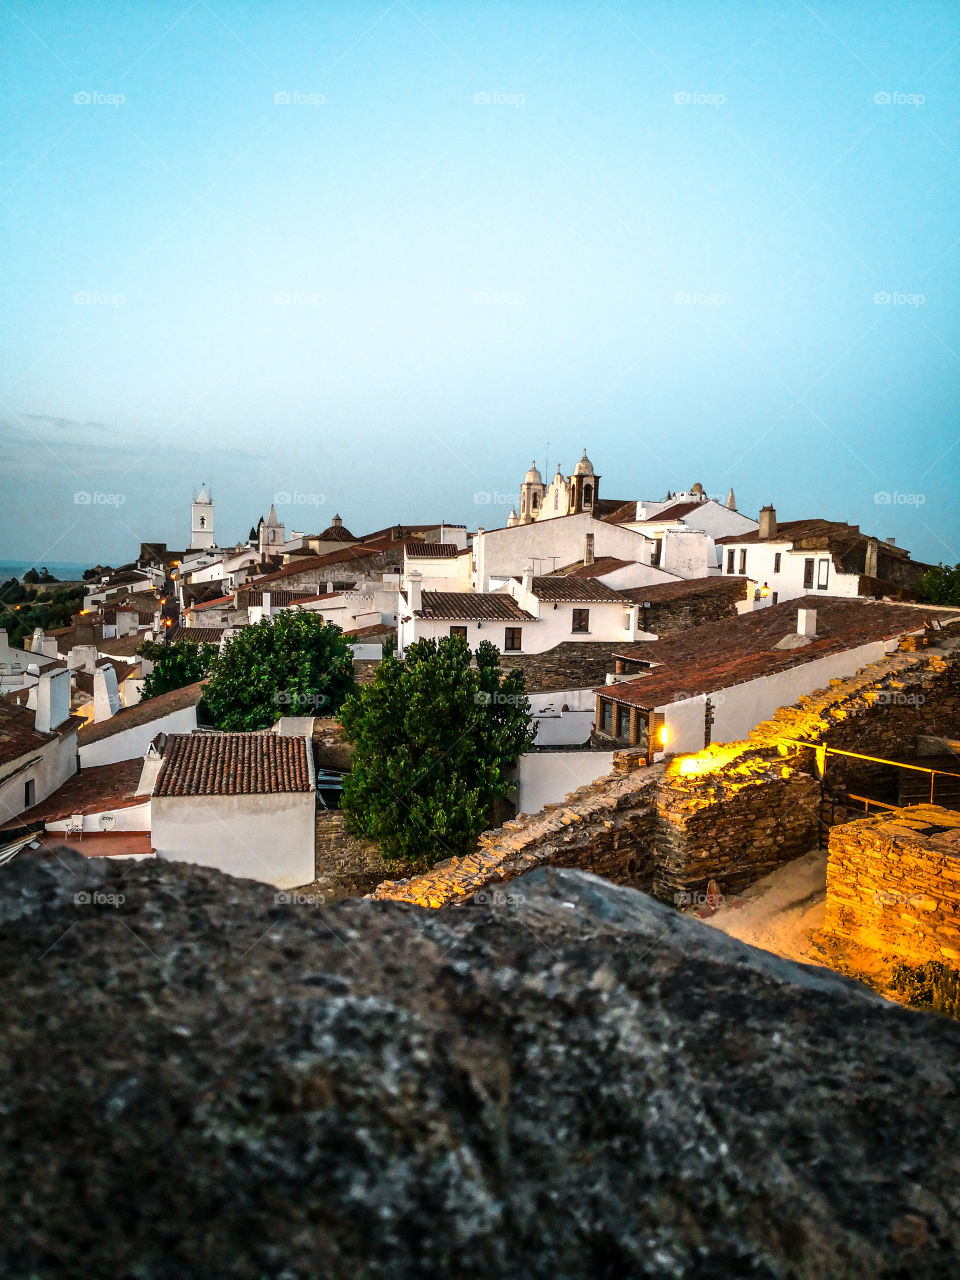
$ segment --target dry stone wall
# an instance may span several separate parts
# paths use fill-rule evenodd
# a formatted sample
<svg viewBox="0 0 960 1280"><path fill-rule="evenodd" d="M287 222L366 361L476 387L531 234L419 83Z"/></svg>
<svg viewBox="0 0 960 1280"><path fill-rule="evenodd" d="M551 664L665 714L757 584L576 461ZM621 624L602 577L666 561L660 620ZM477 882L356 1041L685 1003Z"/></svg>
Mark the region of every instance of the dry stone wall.
<svg viewBox="0 0 960 1280"><path fill-rule="evenodd" d="M960 968L960 812L922 804L847 823L830 831L825 930L842 939L878 953L894 953L918 961L941 960Z"/></svg>

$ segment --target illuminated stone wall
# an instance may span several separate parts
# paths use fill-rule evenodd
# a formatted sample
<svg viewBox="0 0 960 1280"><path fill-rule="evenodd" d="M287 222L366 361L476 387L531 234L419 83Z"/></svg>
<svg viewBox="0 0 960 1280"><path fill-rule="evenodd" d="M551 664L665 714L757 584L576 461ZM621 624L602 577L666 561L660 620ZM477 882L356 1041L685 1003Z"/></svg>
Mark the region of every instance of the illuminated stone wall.
<svg viewBox="0 0 960 1280"><path fill-rule="evenodd" d="M859 946L882 954L894 953L914 961L941 960L960 968L960 812L929 805L918 805L854 821L830 830L825 931Z"/></svg>

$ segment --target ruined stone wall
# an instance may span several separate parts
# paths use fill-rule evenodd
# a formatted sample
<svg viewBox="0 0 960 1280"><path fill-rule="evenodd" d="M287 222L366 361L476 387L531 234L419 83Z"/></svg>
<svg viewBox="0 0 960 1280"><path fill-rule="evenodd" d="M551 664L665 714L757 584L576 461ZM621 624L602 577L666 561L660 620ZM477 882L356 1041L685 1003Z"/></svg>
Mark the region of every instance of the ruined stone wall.
<svg viewBox="0 0 960 1280"><path fill-rule="evenodd" d="M720 578L708 589L669 600L653 601L645 611L641 611L641 618L646 617L646 629L662 637L674 634L708 622L737 617L736 602L744 598L745 584L743 578Z"/></svg>
<svg viewBox="0 0 960 1280"><path fill-rule="evenodd" d="M656 870L653 889L656 896L670 900L680 893L702 893L713 879L724 893L736 893L816 845L820 786L812 776L780 761L754 759L706 776L684 775L675 761L670 764L658 792L653 854Z"/></svg>
<svg viewBox="0 0 960 1280"><path fill-rule="evenodd" d="M316 877L310 889L328 902L371 894L384 877L408 874L413 870L402 867L393 871L385 862L376 841L354 837L347 829L345 816L342 811L318 809L316 823L316 841L315 845Z"/></svg>
<svg viewBox="0 0 960 1280"><path fill-rule="evenodd" d="M509 882L540 865L588 870L623 885L649 890L653 883L652 839L656 816L656 792L664 767L628 770L622 765L620 770L576 790L561 803L548 805L537 815L522 815L480 836L477 852L462 858L449 858L421 876L380 884L373 896L437 907L466 900L488 886Z"/></svg>
<svg viewBox="0 0 960 1280"><path fill-rule="evenodd" d="M858 946L879 953L896 953L915 961L944 960L960 968L960 812L920 804L852 822L831 829L828 860L825 931Z"/></svg>

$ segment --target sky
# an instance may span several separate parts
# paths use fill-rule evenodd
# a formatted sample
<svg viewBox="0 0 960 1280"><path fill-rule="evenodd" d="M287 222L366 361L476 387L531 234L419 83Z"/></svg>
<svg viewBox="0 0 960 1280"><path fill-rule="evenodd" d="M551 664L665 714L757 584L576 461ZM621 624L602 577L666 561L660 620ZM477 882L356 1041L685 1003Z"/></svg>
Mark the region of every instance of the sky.
<svg viewBox="0 0 960 1280"><path fill-rule="evenodd" d="M659 498L697 482L750 514L772 501L781 520L816 516L851 521L931 562L960 560L958 229L960 12L950 3L595 3L309 2L50 3L3 0L0 207L6 268L0 277L0 558L118 563L134 557L141 539L187 544L190 500L204 481L214 492L218 542L236 543L275 499L288 528L315 533L338 511L352 532L429 520L502 525L532 457L547 472L570 471L585 447L599 474L601 498Z"/></svg>

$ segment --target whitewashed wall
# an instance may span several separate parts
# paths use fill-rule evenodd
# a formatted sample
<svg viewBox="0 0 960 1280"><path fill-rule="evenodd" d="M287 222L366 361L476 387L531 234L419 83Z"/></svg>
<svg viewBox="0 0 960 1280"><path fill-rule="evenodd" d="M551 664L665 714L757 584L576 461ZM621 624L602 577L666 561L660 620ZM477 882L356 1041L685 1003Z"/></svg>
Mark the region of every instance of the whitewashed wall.
<svg viewBox="0 0 960 1280"><path fill-rule="evenodd" d="M159 733L192 733L197 727L197 714L196 705L178 710L143 724L119 731L97 741L80 745L79 753L81 768L113 763L123 760L143 757L153 739Z"/></svg>
<svg viewBox="0 0 960 1280"><path fill-rule="evenodd" d="M521 757L517 770L516 804L518 813L537 813L548 803L560 802L570 792L609 773L612 767L613 753L601 751L564 751L560 752L529 752Z"/></svg>

